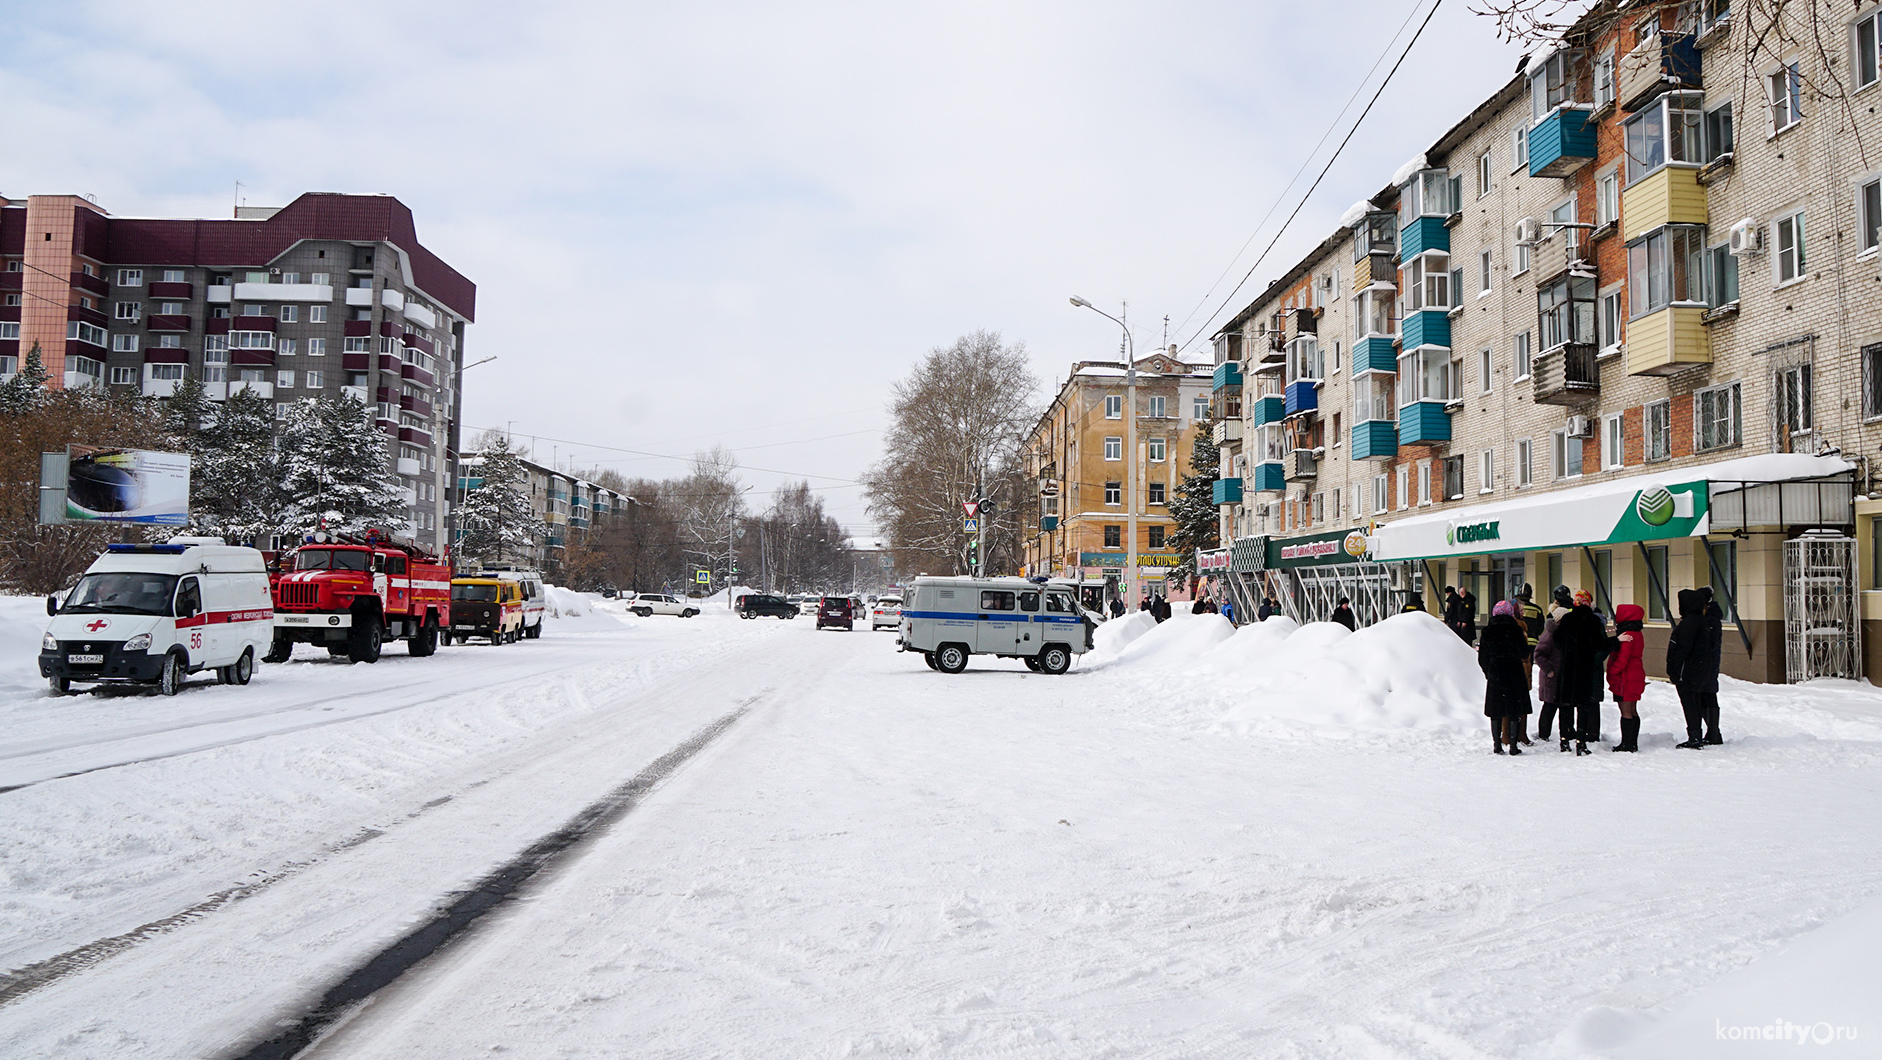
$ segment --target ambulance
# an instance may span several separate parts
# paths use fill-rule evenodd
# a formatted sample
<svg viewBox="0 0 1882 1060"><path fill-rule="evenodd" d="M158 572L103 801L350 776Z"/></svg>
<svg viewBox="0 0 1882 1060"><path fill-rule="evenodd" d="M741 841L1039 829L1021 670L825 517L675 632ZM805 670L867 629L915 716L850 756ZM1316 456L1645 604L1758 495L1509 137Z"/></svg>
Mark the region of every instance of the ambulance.
<svg viewBox="0 0 1882 1060"><path fill-rule="evenodd" d="M38 667L55 695L64 695L77 683L140 683L154 685L163 695L175 695L191 672L213 671L219 683L246 685L273 636L274 614L264 557L254 548L228 546L217 538L177 537L164 544L114 544L92 564L68 593L46 598L51 621L42 641Z"/></svg>
<svg viewBox="0 0 1882 1060"><path fill-rule="evenodd" d="M1097 621L1078 605L1076 586L1067 582L1036 582L1021 578L919 577L905 594L901 610L899 650L921 652L928 667L954 675L965 669L969 657L979 654L1021 659L1030 670L1059 675L1069 670L1073 656L1091 650Z"/></svg>

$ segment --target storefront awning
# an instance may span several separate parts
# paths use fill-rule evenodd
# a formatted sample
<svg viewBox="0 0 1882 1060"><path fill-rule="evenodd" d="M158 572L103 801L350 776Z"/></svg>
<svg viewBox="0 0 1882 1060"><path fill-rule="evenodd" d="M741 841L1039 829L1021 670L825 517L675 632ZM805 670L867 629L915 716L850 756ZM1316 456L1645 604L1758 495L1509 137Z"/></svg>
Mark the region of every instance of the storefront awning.
<svg viewBox="0 0 1882 1060"><path fill-rule="evenodd" d="M1648 541L1707 534L1714 514L1714 498L1728 492L1742 497L1749 486L1828 478L1849 472L1854 466L1841 457L1767 454L1659 472L1398 520L1377 527L1370 538L1370 559L1383 562ZM1830 507L1819 503L1818 513Z"/></svg>

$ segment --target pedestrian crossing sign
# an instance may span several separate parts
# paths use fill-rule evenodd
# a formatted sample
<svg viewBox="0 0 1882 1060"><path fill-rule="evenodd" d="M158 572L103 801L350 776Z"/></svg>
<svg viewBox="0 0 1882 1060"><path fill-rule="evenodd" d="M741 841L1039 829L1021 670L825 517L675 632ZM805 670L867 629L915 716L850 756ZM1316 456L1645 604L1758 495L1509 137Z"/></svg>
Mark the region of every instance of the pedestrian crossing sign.
<svg viewBox="0 0 1882 1060"><path fill-rule="evenodd" d="M979 522L978 518L965 518L963 521L963 530L967 533L974 533L978 532Z"/></svg>

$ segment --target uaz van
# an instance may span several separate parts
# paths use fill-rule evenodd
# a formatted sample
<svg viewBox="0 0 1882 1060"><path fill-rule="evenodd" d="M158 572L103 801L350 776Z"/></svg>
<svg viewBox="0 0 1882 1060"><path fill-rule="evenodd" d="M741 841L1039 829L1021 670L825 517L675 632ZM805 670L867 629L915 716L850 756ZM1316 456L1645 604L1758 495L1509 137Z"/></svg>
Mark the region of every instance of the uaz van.
<svg viewBox="0 0 1882 1060"><path fill-rule="evenodd" d="M522 588L521 583L494 576L454 578L451 583L451 628L445 633L444 642L448 645L453 639L467 644L472 636L488 637L493 645L515 642L524 636Z"/></svg>
<svg viewBox="0 0 1882 1060"><path fill-rule="evenodd" d="M542 576L537 570L507 565L487 565L483 569L482 577L492 577L516 583L519 587L522 615L521 624L522 636L531 639L538 639L542 634L547 611L546 587Z"/></svg>
<svg viewBox="0 0 1882 1060"><path fill-rule="evenodd" d="M63 599L48 597L47 608L52 618L42 643L38 666L55 694L65 695L74 683L149 683L166 695L176 695L187 674L213 669L220 683L246 685L258 658L269 649L273 634L273 608L263 555L253 548L229 546L214 538L178 537L165 544L113 544L90 567Z"/></svg>
<svg viewBox="0 0 1882 1060"><path fill-rule="evenodd" d="M963 671L971 654L1022 659L1030 670L1060 675L1070 668L1072 656L1091 650L1096 623L1078 606L1074 587L1063 583L1041 584L1019 578L920 577L914 580L902 603L899 650L921 652L929 667L951 674Z"/></svg>

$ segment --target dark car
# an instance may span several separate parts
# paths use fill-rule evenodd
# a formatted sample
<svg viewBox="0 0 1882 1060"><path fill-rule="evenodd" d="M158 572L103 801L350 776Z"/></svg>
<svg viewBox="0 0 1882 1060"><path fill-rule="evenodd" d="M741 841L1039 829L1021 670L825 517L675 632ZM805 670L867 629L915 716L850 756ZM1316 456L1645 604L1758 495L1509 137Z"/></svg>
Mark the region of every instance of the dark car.
<svg viewBox="0 0 1882 1060"><path fill-rule="evenodd" d="M759 594L749 594L738 597L736 609L741 618L750 619L767 616L783 619L794 619L798 613L798 607L780 596Z"/></svg>
<svg viewBox="0 0 1882 1060"><path fill-rule="evenodd" d="M852 599L844 596L826 596L821 599L817 611L816 629L841 628L845 630L853 630L855 612Z"/></svg>

